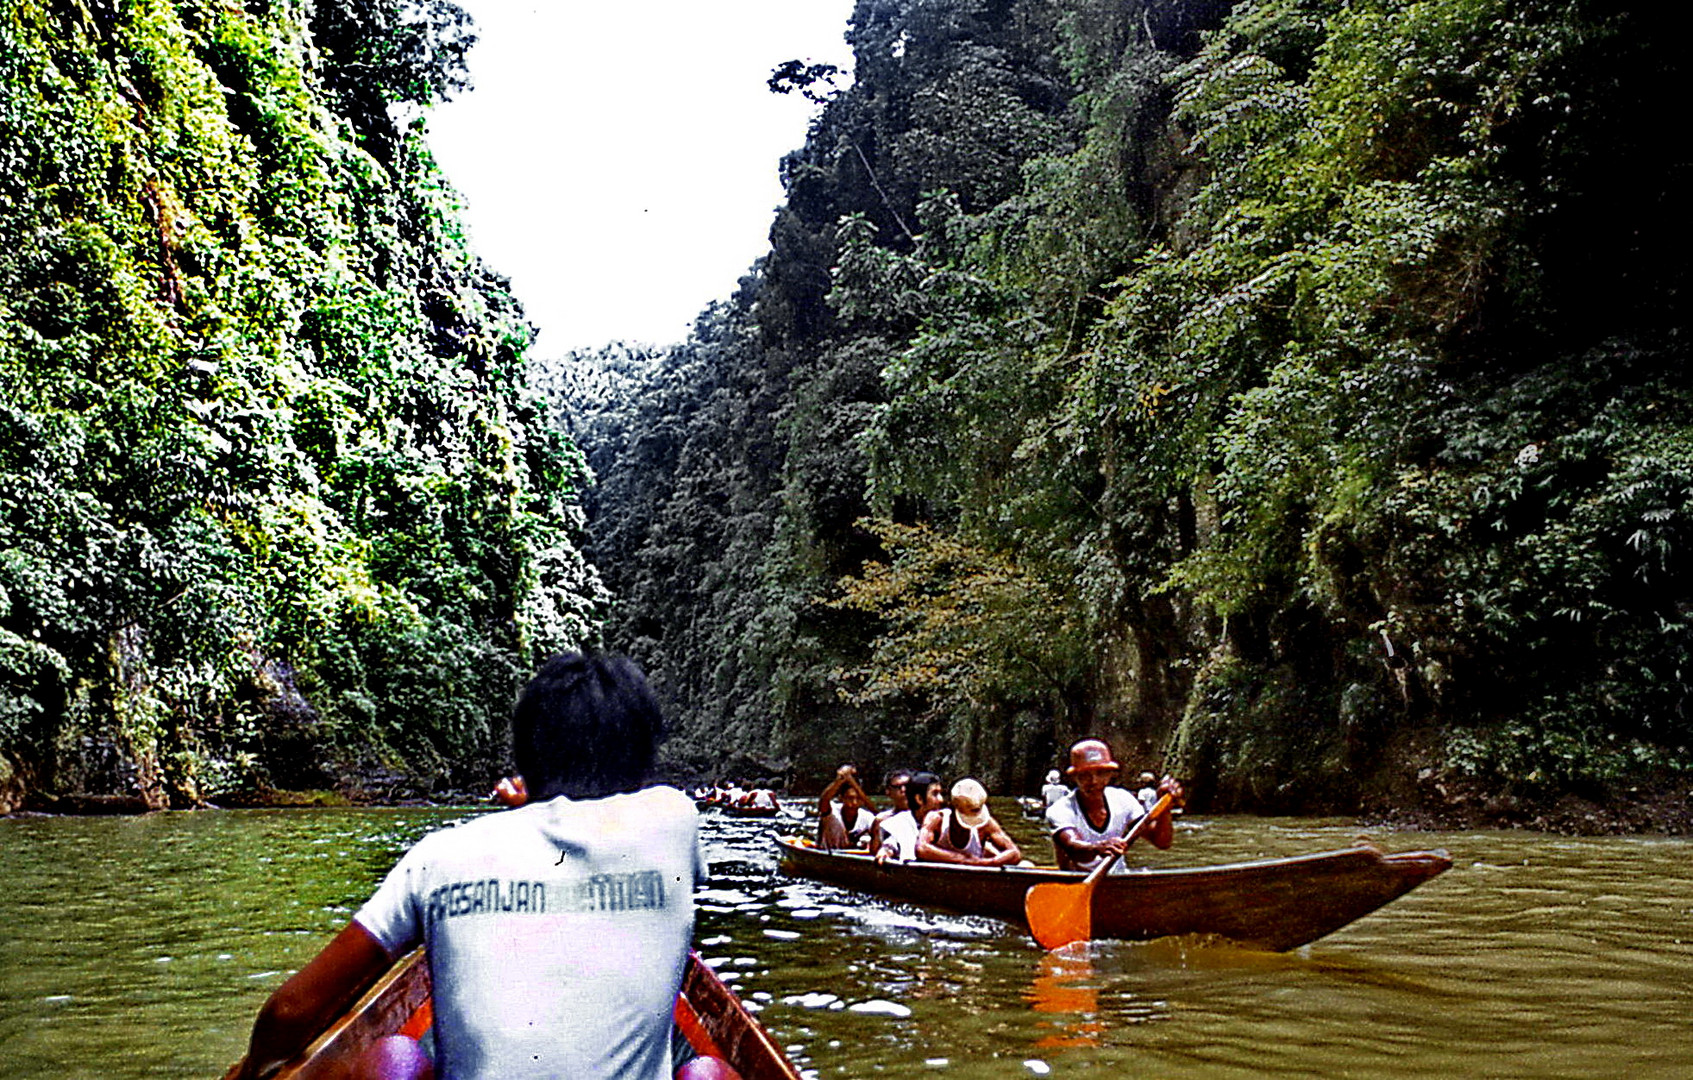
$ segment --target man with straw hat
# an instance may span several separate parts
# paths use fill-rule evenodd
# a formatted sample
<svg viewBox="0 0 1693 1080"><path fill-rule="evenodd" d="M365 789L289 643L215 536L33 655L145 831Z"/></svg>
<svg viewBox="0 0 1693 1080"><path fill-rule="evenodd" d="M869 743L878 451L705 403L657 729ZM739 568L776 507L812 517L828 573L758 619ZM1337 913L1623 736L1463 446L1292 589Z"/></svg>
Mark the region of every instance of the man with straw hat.
<svg viewBox="0 0 1693 1080"><path fill-rule="evenodd" d="M1109 745L1102 740L1089 737L1071 747L1068 773L1077 785L1075 790L1049 807L1046 816L1052 836L1058 865L1061 869L1091 871L1105 857L1126 851L1125 835L1148 810L1133 793L1112 784L1121 767L1113 758ZM1166 813L1151 821L1142 834L1160 849L1169 849L1174 837L1170 814ZM1157 786L1158 795L1171 794L1173 805L1180 805L1184 796L1181 785L1167 775Z"/></svg>
<svg viewBox="0 0 1693 1080"><path fill-rule="evenodd" d="M966 778L955 783L950 792L950 807L931 812L926 818L916 846L919 860L982 866L1014 865L1023 861L1021 852L986 808L987 792L977 780Z"/></svg>

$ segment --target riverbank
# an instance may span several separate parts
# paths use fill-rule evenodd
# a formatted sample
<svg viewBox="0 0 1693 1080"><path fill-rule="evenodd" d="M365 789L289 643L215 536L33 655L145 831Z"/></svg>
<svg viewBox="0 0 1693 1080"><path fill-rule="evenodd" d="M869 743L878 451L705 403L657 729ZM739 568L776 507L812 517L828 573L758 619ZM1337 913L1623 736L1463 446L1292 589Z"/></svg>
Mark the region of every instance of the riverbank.
<svg viewBox="0 0 1693 1080"><path fill-rule="evenodd" d="M1609 791L1582 794L1570 792L1521 794L1492 788L1476 780L1422 776L1414 800L1375 799L1367 801L1360 815L1361 824L1435 831L1512 828L1567 835L1592 836L1638 834L1693 836L1693 778L1675 777L1636 781Z"/></svg>

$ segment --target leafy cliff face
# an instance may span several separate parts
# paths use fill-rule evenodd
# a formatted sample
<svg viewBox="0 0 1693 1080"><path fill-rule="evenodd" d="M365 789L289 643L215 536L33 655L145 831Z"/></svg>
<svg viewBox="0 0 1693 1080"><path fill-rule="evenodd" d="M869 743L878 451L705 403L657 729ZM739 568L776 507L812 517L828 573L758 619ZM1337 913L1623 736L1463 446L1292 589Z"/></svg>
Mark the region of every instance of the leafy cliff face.
<svg viewBox="0 0 1693 1080"><path fill-rule="evenodd" d="M504 752L495 736L516 684L539 656L590 634L602 591L577 549L581 456L528 401L517 374L531 334L505 287L465 246L454 201L421 141L420 107L462 84L469 25L455 6L367 0L89 3L19 0L0 23L0 565L0 751L41 791L138 792L152 805L187 804L258 784L315 785L351 771L389 772L422 786L491 770Z"/></svg>
<svg viewBox="0 0 1693 1080"><path fill-rule="evenodd" d="M638 371L633 396L589 416L584 432L602 487L600 556L623 606L611 637L641 648L674 693L693 761L710 764L727 751L819 776L840 760L934 762L1024 785L1076 734L1104 731L1130 756L1184 771L1213 806L1335 807L1456 778L1543 794L1688 766L1693 580L1681 555L1693 535L1693 405L1685 376L1687 152L1661 125L1685 64L1660 17L1586 2L1260 0L1244 3L970 0L862 0L854 15L855 85L829 98L804 148L784 162L789 197L772 230L772 250L734 304L707 317L698 340ZM803 87L810 72L791 64L775 83Z"/></svg>

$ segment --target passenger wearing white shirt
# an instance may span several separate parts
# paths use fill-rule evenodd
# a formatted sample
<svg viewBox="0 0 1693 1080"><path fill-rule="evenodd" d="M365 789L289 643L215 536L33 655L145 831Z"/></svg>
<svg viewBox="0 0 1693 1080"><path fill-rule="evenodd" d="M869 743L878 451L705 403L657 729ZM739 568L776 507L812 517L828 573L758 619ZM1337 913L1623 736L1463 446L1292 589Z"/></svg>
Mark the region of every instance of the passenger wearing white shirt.
<svg viewBox="0 0 1693 1080"><path fill-rule="evenodd" d="M919 772L912 775L905 787L909 808L905 811L894 815L882 823L883 839L875 853L876 861L914 861L917 857L917 844L922 822L930 812L942 809L946 804L946 797L939 777L929 772Z"/></svg>
<svg viewBox="0 0 1693 1080"><path fill-rule="evenodd" d="M857 780L855 767L847 763L839 768L835 778L819 797L818 845L826 850L868 848L875 819L873 804ZM837 794L841 796L840 801L834 801Z"/></svg>
<svg viewBox="0 0 1693 1080"><path fill-rule="evenodd" d="M571 654L550 660L522 694L513 714L513 755L523 783L510 785L508 804L528 803L429 834L409 850L344 930L275 993L261 1010L237 1080L264 1077L300 1050L344 1007L410 949L423 944L433 983L435 1061L404 1035L384 1038L353 1067L354 1078L493 1080L514 1076L607 1076L672 1080L671 1019L693 930L693 886L703 875L693 801L675 788L650 785L663 720L639 669L628 659ZM676 1076L715 1067L717 1059L695 1059Z"/></svg>

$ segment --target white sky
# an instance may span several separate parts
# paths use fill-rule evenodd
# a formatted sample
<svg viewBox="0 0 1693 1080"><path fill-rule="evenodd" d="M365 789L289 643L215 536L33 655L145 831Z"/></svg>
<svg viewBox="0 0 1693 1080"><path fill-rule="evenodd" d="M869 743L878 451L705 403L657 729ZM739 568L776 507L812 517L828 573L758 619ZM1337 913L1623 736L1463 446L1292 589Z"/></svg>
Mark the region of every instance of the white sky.
<svg viewBox="0 0 1693 1080"><path fill-rule="evenodd" d="M495 270L509 276L530 320L542 330L535 355L551 356L620 339L661 345L684 339L694 317L712 300L728 298L739 278L766 249L773 212L784 196L776 173L781 156L801 145L816 107L798 95L773 95L765 85L772 68L791 58L831 62L850 72L850 53L843 39L853 0L457 0L478 24L479 41L468 56L475 89L429 115L430 141L442 169L466 198L472 245Z"/></svg>

